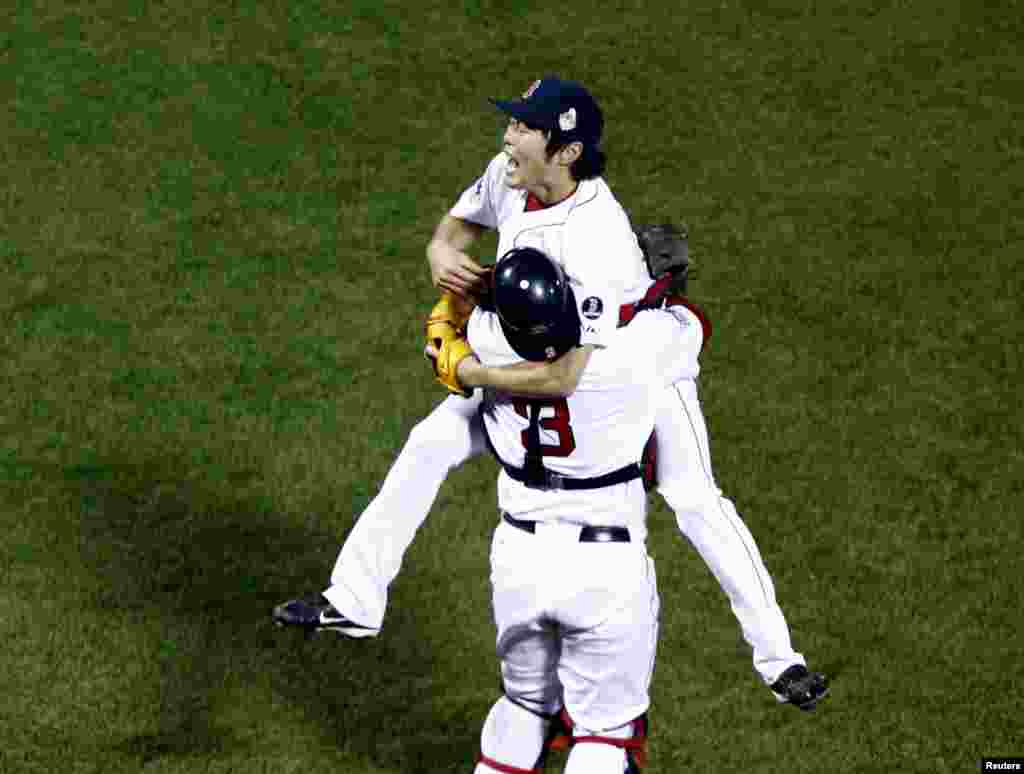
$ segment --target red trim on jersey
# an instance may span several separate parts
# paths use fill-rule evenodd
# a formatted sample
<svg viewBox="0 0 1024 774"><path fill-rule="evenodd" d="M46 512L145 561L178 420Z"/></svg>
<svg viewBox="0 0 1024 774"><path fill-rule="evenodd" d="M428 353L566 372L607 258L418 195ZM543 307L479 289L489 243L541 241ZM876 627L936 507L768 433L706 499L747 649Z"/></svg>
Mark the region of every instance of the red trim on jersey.
<svg viewBox="0 0 1024 774"><path fill-rule="evenodd" d="M642 451L641 460L641 464L642 480L646 491L649 491L657 486L657 467L658 447L656 433L653 429Z"/></svg>
<svg viewBox="0 0 1024 774"><path fill-rule="evenodd" d="M544 209L555 206L563 202L573 195L577 190L575 187L569 194L558 201L547 204L543 202L533 193L529 191L526 202L525 211L530 212Z"/></svg>
<svg viewBox="0 0 1024 774"><path fill-rule="evenodd" d="M542 769L523 769L510 766L496 761L481 754L477 762L504 774L542 774Z"/></svg>
<svg viewBox="0 0 1024 774"><path fill-rule="evenodd" d="M618 324L619 328L628 324L640 309L656 308L661 305L659 300L665 295L673 278L670 274L663 275L649 287L641 301L629 304L625 304L620 307Z"/></svg>
<svg viewBox="0 0 1024 774"><path fill-rule="evenodd" d="M712 326L709 318L704 310L682 295L672 294L665 299L664 306L681 305L691 311L700 321L702 328L702 338L701 353L712 335ZM639 302L621 305L619 312L619 327L626 325L634 318L638 310Z"/></svg>
<svg viewBox="0 0 1024 774"><path fill-rule="evenodd" d="M684 296L680 295L671 295L666 298L665 306L678 305L683 306L692 312L699 320L701 324L703 332L703 338L701 350L703 351L704 347L712 334L712 326L709 318L703 309L692 302Z"/></svg>

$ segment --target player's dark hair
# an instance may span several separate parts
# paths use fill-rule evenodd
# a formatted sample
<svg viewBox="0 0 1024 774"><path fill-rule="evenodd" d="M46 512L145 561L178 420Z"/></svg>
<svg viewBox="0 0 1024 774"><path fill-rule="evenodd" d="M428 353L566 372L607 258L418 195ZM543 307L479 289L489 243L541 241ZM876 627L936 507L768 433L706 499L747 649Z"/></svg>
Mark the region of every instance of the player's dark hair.
<svg viewBox="0 0 1024 774"><path fill-rule="evenodd" d="M606 154L595 145L588 143L582 143L582 153L569 167L570 174L575 181L585 180L598 177L603 174L607 159ZM548 132L548 140L546 148L546 154L549 159L557 152L571 143L564 140L559 137L560 132Z"/></svg>
<svg viewBox="0 0 1024 774"><path fill-rule="evenodd" d="M601 176L605 169L607 158L606 154L595 145L590 143L582 143L582 152L579 158L570 165L570 174L575 181L580 181L595 178ZM548 159L563 148L577 140L567 141L559 130L550 131L523 121L522 123L529 129L535 131L543 131L547 138L547 142L545 151Z"/></svg>

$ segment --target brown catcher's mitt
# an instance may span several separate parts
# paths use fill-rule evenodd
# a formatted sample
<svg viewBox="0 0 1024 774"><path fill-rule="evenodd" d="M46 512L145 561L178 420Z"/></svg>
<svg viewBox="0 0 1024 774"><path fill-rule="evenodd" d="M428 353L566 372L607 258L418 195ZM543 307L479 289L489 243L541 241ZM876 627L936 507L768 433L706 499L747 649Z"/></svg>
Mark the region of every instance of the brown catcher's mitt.
<svg viewBox="0 0 1024 774"><path fill-rule="evenodd" d="M668 274L672 277L668 292L685 295L688 279L691 273L691 267L688 249L688 234L685 226L678 226L667 223L634 226L634 232L642 250L652 279L658 280Z"/></svg>

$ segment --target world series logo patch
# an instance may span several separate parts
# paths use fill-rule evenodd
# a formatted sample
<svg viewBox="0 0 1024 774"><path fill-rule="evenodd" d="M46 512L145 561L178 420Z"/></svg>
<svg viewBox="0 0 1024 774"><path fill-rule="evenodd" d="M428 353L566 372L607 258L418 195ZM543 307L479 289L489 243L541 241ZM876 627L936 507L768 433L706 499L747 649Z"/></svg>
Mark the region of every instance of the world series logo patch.
<svg viewBox="0 0 1024 774"><path fill-rule="evenodd" d="M584 300L581 307L581 313L588 319L594 320L601 316L603 312L603 302L597 297L591 296Z"/></svg>

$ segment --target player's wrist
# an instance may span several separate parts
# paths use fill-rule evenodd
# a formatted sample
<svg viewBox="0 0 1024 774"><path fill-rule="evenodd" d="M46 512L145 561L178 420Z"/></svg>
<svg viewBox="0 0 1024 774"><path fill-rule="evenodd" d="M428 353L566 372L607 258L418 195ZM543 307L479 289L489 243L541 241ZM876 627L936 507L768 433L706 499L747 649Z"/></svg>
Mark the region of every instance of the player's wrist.
<svg viewBox="0 0 1024 774"><path fill-rule="evenodd" d="M456 375L459 382L462 386L468 389L485 386L487 368L483 366L475 355L470 354L462 359L458 364L456 368Z"/></svg>
<svg viewBox="0 0 1024 774"><path fill-rule="evenodd" d="M435 278L440 275L444 266L444 243L434 237L428 244L426 250L427 261L432 274Z"/></svg>

